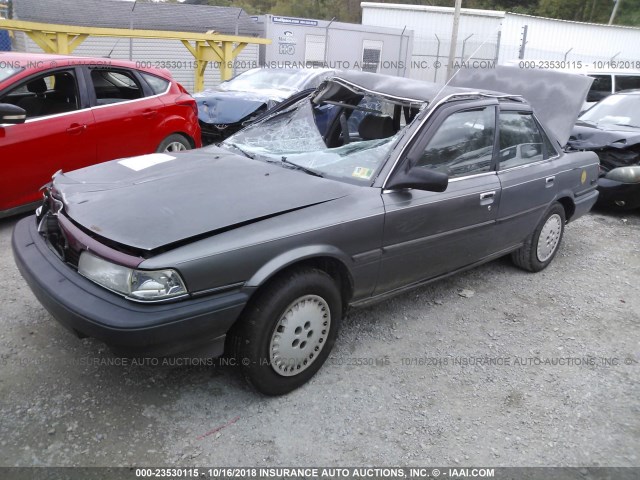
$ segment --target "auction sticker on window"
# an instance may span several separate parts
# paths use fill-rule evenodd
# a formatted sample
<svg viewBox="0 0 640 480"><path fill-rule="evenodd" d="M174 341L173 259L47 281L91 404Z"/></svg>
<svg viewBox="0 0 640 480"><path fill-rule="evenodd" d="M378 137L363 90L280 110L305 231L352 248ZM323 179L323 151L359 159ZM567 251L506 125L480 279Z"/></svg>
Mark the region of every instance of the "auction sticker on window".
<svg viewBox="0 0 640 480"><path fill-rule="evenodd" d="M152 154L127 158L119 161L118 163L122 165L135 171L139 171L150 167L154 165L177 159L175 157L161 153L155 153L157 154Z"/></svg>
<svg viewBox="0 0 640 480"><path fill-rule="evenodd" d="M356 167L352 173L352 177L364 179L370 179L373 173L373 170L369 168L363 167Z"/></svg>

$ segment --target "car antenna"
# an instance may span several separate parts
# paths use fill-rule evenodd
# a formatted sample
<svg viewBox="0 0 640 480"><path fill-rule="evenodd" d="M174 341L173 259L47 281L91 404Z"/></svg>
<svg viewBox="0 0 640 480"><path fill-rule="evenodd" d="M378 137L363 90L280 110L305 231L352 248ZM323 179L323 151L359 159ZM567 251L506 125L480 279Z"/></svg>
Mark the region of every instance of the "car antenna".
<svg viewBox="0 0 640 480"><path fill-rule="evenodd" d="M117 46L121 39L121 38L117 40L112 48L106 57L107 58L111 58L111 56L113 52Z"/></svg>

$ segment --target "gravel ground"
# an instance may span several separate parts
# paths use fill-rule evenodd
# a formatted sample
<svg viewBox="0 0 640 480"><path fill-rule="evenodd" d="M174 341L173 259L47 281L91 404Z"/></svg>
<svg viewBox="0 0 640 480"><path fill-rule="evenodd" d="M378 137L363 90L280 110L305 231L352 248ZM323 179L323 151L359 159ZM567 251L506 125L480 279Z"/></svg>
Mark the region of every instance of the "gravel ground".
<svg viewBox="0 0 640 480"><path fill-rule="evenodd" d="M502 259L347 316L331 358L309 384L282 398L266 398L248 390L233 367L180 367L108 365L116 360L103 345L90 339L78 340L57 324L39 304L15 268L10 248L10 235L16 219L0 221L0 270L3 274L0 303L0 466L114 466L123 465L276 466L438 465L533 466L640 466L640 213L618 214L598 211L569 225L559 254L547 270L537 274L524 273Z"/></svg>

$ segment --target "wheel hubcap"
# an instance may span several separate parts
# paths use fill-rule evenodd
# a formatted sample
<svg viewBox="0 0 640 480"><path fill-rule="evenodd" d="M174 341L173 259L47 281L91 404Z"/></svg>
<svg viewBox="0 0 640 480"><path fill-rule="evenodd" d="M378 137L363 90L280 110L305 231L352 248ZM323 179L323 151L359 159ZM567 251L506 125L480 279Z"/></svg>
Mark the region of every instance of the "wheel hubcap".
<svg viewBox="0 0 640 480"><path fill-rule="evenodd" d="M553 214L546 221L539 235L537 247L537 257L540 262L544 262L552 256L558 245L562 228L561 217L557 214Z"/></svg>
<svg viewBox="0 0 640 480"><path fill-rule="evenodd" d="M269 351L271 365L275 372L283 376L292 376L300 373L308 368L317 358L325 344L331 325L331 316L329 306L323 298L315 295L306 295L297 299L288 306L277 323L270 342Z"/></svg>
<svg viewBox="0 0 640 480"><path fill-rule="evenodd" d="M165 147L165 152L172 152L183 151L187 150L186 146L180 142L172 142Z"/></svg>

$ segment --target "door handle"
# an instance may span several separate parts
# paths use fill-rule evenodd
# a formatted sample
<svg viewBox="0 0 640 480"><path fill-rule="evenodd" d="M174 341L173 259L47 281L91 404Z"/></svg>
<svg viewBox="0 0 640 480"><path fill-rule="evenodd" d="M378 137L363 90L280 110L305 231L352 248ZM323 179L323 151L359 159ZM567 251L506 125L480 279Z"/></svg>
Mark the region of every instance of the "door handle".
<svg viewBox="0 0 640 480"><path fill-rule="evenodd" d="M66 130L67 133L72 135L79 134L86 130L87 126L86 124L73 124L68 128Z"/></svg>
<svg viewBox="0 0 640 480"><path fill-rule="evenodd" d="M483 205L489 205L487 209L491 209L490 203L491 204L493 203L496 192L495 191L491 191L489 192L484 192L480 194L480 204Z"/></svg>
<svg viewBox="0 0 640 480"><path fill-rule="evenodd" d="M151 118L153 117L158 113L154 110L147 110L141 113L144 118Z"/></svg>
<svg viewBox="0 0 640 480"><path fill-rule="evenodd" d="M545 184L547 188L550 187L554 185L555 176L549 176L551 177L546 177L545 182Z"/></svg>
<svg viewBox="0 0 640 480"><path fill-rule="evenodd" d="M480 194L480 198L481 200L492 199L495 197L495 191L490 191L492 192L485 192Z"/></svg>

